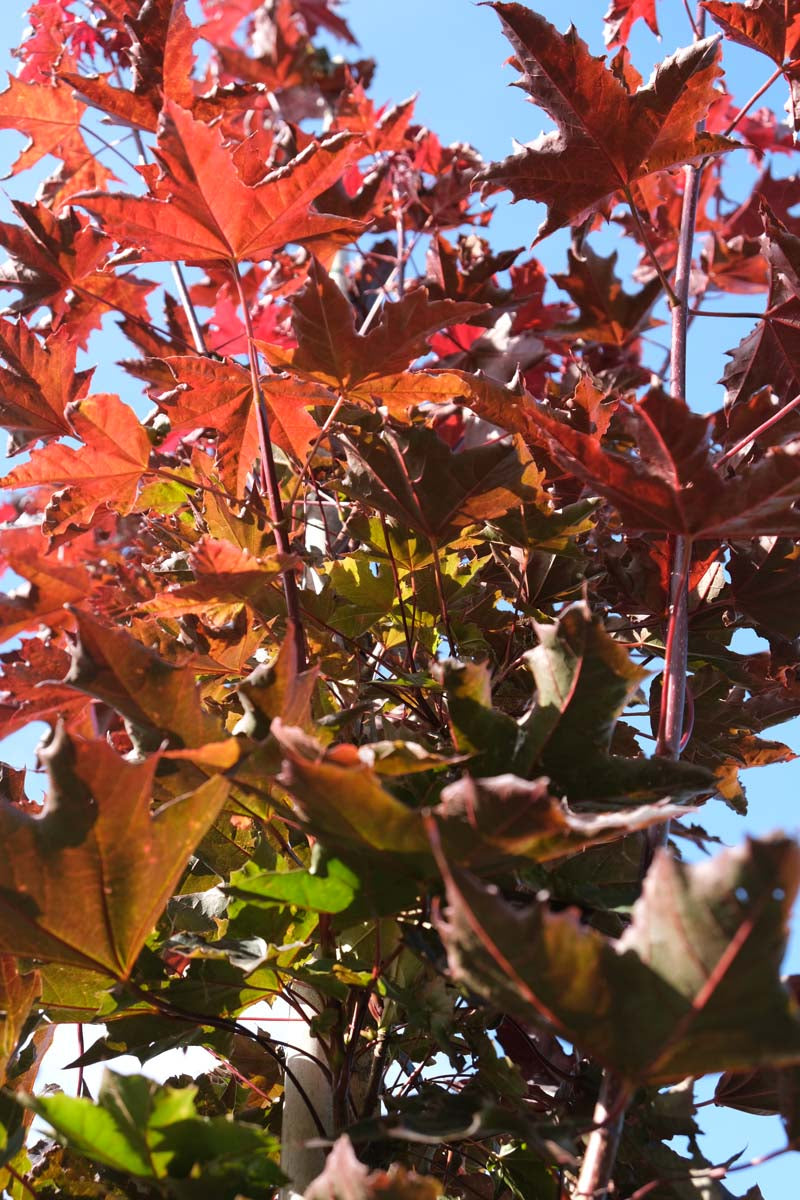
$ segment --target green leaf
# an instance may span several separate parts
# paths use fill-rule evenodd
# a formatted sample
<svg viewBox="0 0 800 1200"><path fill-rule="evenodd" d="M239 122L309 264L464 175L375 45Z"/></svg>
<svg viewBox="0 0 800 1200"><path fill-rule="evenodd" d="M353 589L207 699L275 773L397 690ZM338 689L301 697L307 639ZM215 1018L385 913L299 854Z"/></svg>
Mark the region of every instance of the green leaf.
<svg viewBox="0 0 800 1200"><path fill-rule="evenodd" d="M537 624L538 646L523 657L536 685L535 703L519 721L492 705L491 680L487 665L447 663L442 667L453 739L459 751L472 756L468 767L473 775L495 775L508 772L527 778L537 775L549 778L551 793L564 795L572 806L600 807L641 804L662 799L685 802L714 789L714 775L702 766L660 759L632 758L609 754L616 722L647 675L593 616L586 601L571 605L553 625Z"/></svg>
<svg viewBox="0 0 800 1200"><path fill-rule="evenodd" d="M536 704L524 725L528 737L535 747L538 771L549 776L555 789L564 791L571 804L634 804L667 797L679 803L715 789L713 775L702 767L660 759L629 759L609 752L616 723L647 673L632 662L626 650L608 634L600 621L592 616L587 602L578 602L566 610L554 625L536 625L540 645L524 656L536 686Z"/></svg>
<svg viewBox="0 0 800 1200"><path fill-rule="evenodd" d="M536 746L527 733L512 717L498 709L492 707L491 676L487 665L449 661L442 665L441 672L448 703L448 713L454 743L460 753L470 755L469 770L477 776L498 775L505 771L527 777L532 772L535 760Z"/></svg>
<svg viewBox="0 0 800 1200"><path fill-rule="evenodd" d="M514 908L467 873L449 870L443 859L449 908L438 924L454 979L487 999L492 1005L560 1033L629 1080L661 1083L710 1072L800 1062L800 1021L778 974L787 936L787 919L800 877L800 850L792 841L776 838L729 851L702 865L686 867L660 851L648 873L629 928L617 942L579 924L572 912L553 914L546 903L534 900L526 909Z"/></svg>
<svg viewBox="0 0 800 1200"><path fill-rule="evenodd" d="M23 1102L52 1126L59 1138L70 1149L108 1167L136 1177L157 1180L186 1181L186 1185L167 1189L176 1196L217 1196L219 1200L231 1200L240 1193L266 1200L284 1178L272 1159L276 1151L276 1141L255 1125L198 1116L195 1106L196 1087L180 1088L162 1087L141 1076L122 1076L106 1071L96 1103L62 1094L24 1098Z"/></svg>
<svg viewBox="0 0 800 1200"><path fill-rule="evenodd" d="M324 874L318 874L308 870L294 870L282 872L262 872L253 862L234 873L225 891L236 899L258 907L270 907L276 904L288 904L301 909L325 913L339 913L351 904L358 890L359 882L355 873L337 859L327 859Z"/></svg>

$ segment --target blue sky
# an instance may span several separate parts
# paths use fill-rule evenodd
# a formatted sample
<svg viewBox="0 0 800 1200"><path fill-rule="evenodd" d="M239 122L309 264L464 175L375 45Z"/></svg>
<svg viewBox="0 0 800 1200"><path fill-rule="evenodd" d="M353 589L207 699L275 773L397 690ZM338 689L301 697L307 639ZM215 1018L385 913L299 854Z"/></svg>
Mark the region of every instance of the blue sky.
<svg viewBox="0 0 800 1200"><path fill-rule="evenodd" d="M398 101L418 92L417 119L435 129L443 141L470 141L487 158L499 158L512 151L512 138L527 142L550 125L545 115L526 102L525 94L509 86L516 74L502 64L510 52L494 12L465 0L348 0L343 9L365 53L379 62L372 93L377 101ZM779 828L798 833L797 795L800 790L800 759L795 763L757 770L745 776L751 808L745 820L733 816L718 802L707 805L704 823L730 843ZM723 396L717 382L724 368L724 351L737 343L753 322L696 322L689 352L690 405L703 412L719 406ZM713 1134L705 1143L706 1153L721 1160L742 1149L746 1158L777 1148L784 1140L778 1121L747 1117L710 1108L703 1120ZM682 0L660 0L658 7L663 36L660 42L640 22L630 42L634 60L645 78L656 62L692 39ZM572 20L597 54L602 51L603 0L539 0L537 9L562 29ZM491 235L495 248L529 245L542 218L542 209L529 203L512 206L501 195ZM758 1181L767 1200L782 1200L797 1170L798 1155L788 1155L769 1165L731 1177L727 1185L737 1193ZM741 103L772 73L770 62L732 46L725 56L729 67L728 87ZM22 32L24 5L17 0L5 0L0 37L0 68L15 69L9 51ZM550 270L562 270L569 237L563 233L555 235L536 251ZM734 156L729 185L730 195L743 195L754 174L744 152ZM17 738L0 747L0 756L20 766L31 751L32 738ZM114 362L121 345L106 334L91 345L91 361ZM599 249L619 248L621 268L632 263L637 255L611 230L595 243ZM8 193L29 199L35 189L31 173L7 183ZM22 139L4 133L0 169L10 162ZM800 751L800 721L783 726L779 736ZM125 396L125 379L113 381L106 367L95 379L95 388L116 387ZM795 939L786 968L800 972L800 939ZM764 99L780 112L785 98L777 84ZM761 297L732 298L727 307L753 309ZM0 216L7 218L7 204L0 194ZM743 652L756 648L752 641L736 645ZM725 308L726 299L714 299L713 308ZM792 170L794 160L786 159L782 170Z"/></svg>

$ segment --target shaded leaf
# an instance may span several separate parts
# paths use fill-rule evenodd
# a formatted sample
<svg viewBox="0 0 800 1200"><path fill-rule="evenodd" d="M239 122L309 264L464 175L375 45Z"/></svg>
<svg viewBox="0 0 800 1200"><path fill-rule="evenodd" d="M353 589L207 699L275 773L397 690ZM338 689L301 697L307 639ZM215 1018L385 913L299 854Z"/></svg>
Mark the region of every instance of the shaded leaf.
<svg viewBox="0 0 800 1200"><path fill-rule="evenodd" d="M84 613L76 613L79 641L73 652L73 661L65 683L103 701L138 725L157 732L156 747L164 733L174 734L189 749L223 740L225 735L222 726L203 710L193 670L189 667L178 667L162 658L122 629L113 629Z"/></svg>
<svg viewBox="0 0 800 1200"><path fill-rule="evenodd" d="M689 1075L768 1064L788 1064L800 1060L800 1021L778 974L786 940L786 923L800 874L800 854L794 843L779 838L728 851L709 862L686 868L661 850L647 875L628 930L615 942L579 924L574 913L552 914L545 903L534 901L523 910L516 909L466 874L444 867L449 908L438 924L454 978L498 1007L561 1034L630 1080L662 1084Z"/></svg>
<svg viewBox="0 0 800 1200"><path fill-rule="evenodd" d="M394 429L387 424L379 434L364 434L345 443L348 465L344 486L350 494L436 541L447 532L477 521L500 515L524 499L538 499L541 475L519 439L512 444L496 442L454 454L433 430L421 427Z"/></svg>
<svg viewBox="0 0 800 1200"><path fill-rule="evenodd" d="M41 978L35 970L22 972L14 957L0 953L0 1087L6 1082L6 1068L17 1046L26 1021L35 1001L41 992Z"/></svg>
<svg viewBox="0 0 800 1200"><path fill-rule="evenodd" d="M75 966L126 979L145 941L175 887L190 854L220 810L228 791L227 782L217 777L151 816L155 757L135 765L126 764L106 742L71 742L60 734L46 754L51 786L42 816L32 816L3 801L0 805L0 952ZM80 897L80 903L64 903L69 896Z"/></svg>
<svg viewBox="0 0 800 1200"><path fill-rule="evenodd" d="M536 420L554 457L588 487L612 501L628 528L717 540L798 532L800 516L793 506L800 495L799 441L771 448L754 464L741 466L736 474L715 469L711 456L711 419L691 412L685 403L659 391L651 391L643 401L619 406L612 430L623 443L618 448L594 434L584 433L540 408Z"/></svg>
<svg viewBox="0 0 800 1200"><path fill-rule="evenodd" d="M615 271L617 252L605 258L595 253L588 244L584 243L579 253L571 247L568 252L569 274L554 274L551 279L569 294L580 311L574 320L559 326L563 334L609 345L623 346L636 339L641 332L657 323L648 317L652 308L661 293L662 286L657 276L650 281L636 294L632 295L624 291Z"/></svg>

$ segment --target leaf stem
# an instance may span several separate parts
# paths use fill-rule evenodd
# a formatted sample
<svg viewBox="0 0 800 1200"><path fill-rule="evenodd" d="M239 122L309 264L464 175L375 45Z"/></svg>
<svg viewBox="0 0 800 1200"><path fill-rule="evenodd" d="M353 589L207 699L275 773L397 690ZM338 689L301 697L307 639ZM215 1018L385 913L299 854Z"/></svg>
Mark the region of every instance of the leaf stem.
<svg viewBox="0 0 800 1200"><path fill-rule="evenodd" d="M247 340L253 401L256 411L261 463L261 483L267 498L277 548L281 553L290 554L291 550L281 498L279 484L269 429L269 420L261 384L255 340L249 308L238 265L235 259L231 259L231 270L239 298ZM295 671L299 674L305 670L307 664L305 635L297 584L292 568L282 573L283 588L288 618L291 624Z"/></svg>
<svg viewBox="0 0 800 1200"><path fill-rule="evenodd" d="M736 116L723 132L723 136L729 136L734 130L739 122L757 101L783 74L784 68L779 66L767 80L757 89L746 103L738 112Z"/></svg>
<svg viewBox="0 0 800 1200"><path fill-rule="evenodd" d="M431 539L432 556L435 582L442 620L449 645L450 656L455 656L457 652L456 646L449 618L449 614L445 595L438 544L435 540Z"/></svg>
<svg viewBox="0 0 800 1200"><path fill-rule="evenodd" d="M730 449L723 454L715 463L715 467L720 467L740 452L748 445L781 421L787 413L798 408L800 404L800 394L797 396L741 439Z"/></svg>
<svg viewBox="0 0 800 1200"><path fill-rule="evenodd" d="M675 309L680 303L670 282L666 275L654 249L640 216L629 186L625 186L624 193L631 212L638 228L644 249L649 258L664 289L670 308Z"/></svg>

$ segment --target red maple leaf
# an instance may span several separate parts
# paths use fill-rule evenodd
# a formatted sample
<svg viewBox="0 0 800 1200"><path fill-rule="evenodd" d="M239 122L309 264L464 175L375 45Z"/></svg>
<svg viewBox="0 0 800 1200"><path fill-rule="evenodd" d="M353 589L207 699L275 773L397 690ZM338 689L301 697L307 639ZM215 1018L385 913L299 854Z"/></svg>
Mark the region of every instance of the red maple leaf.
<svg viewBox="0 0 800 1200"><path fill-rule="evenodd" d="M345 243L361 232L362 224L347 218L326 215L313 209L313 201L336 181L358 150L349 135L335 135L310 144L285 166L270 171L255 185L246 184L238 167L240 159L247 159L250 148L245 141L233 154L216 128L212 128L169 101L162 112L157 152L162 174L147 173L152 196L92 193L80 198L81 205L100 219L108 234L124 247L134 249L141 261L184 261L198 263L261 261L286 243Z"/></svg>
<svg viewBox="0 0 800 1200"><path fill-rule="evenodd" d="M712 0L701 0L702 7L709 13L730 39L764 54L780 67L784 67L784 73L790 84L793 121L796 129L798 122L798 109L800 105L800 63L794 62L800 55L800 0Z"/></svg>
<svg viewBox="0 0 800 1200"><path fill-rule="evenodd" d="M640 19L644 20L654 35L660 36L656 13L656 0L611 0L609 8L604 17L604 37L607 45L611 47L627 42L633 24Z"/></svg>
<svg viewBox="0 0 800 1200"><path fill-rule="evenodd" d="M442 377L421 372L407 373L406 367L428 351L428 338L441 328L484 312L485 305L447 300L430 300L425 289L413 290L397 302L384 304L379 317L365 335L356 331L354 308L318 261L312 263L307 284L291 302L297 348L286 350L273 346L263 347L271 361L353 399L387 404L400 409L431 399L454 395L453 379L443 382Z"/></svg>
<svg viewBox="0 0 800 1200"><path fill-rule="evenodd" d="M227 487L238 496L244 495L248 475L252 472L259 453L258 427L250 373L232 361L222 362L191 356L181 356L143 365L144 369L156 370L167 388L153 395L169 417L174 432L187 432L208 426L217 433L219 475ZM285 375L272 374L261 379L261 389L270 419L270 433L274 442L302 461L320 429L307 410L312 406L330 406L336 399L325 387L310 385Z"/></svg>
<svg viewBox="0 0 800 1200"><path fill-rule="evenodd" d="M199 34L187 17L184 0L157 0L137 19L138 5L130 6L123 0L121 4L104 4L108 20L113 21L120 34L133 39L127 52L134 69L132 89L112 86L109 80L119 72L101 76L83 76L70 69L59 69L59 78L91 104L127 125L134 125L152 132L156 130L159 114L165 97L190 109L194 100L192 72L194 66L193 43Z"/></svg>
<svg viewBox="0 0 800 1200"><path fill-rule="evenodd" d="M45 484L53 489L45 512L44 529L52 534L90 523L99 507L108 506L121 513L130 512L149 461L150 443L147 433L131 408L114 395L94 395L77 403L69 414L73 434L85 444L81 450L60 444L51 444L32 452L30 460L14 469L0 481L0 487L16 488Z"/></svg>
<svg viewBox="0 0 800 1200"><path fill-rule="evenodd" d="M736 144L721 136L697 131L714 96L714 83L720 72L717 40L707 39L678 52L660 64L648 84L632 92L625 80L592 55L573 27L563 36L542 17L518 3L493 3L515 52L513 62L521 71L520 85L557 123L560 131L543 135L524 150L478 172L477 179L490 190L511 189L515 199L532 199L548 205L548 216L539 230L537 240L566 224L579 224L645 176L724 152Z"/></svg>
<svg viewBox="0 0 800 1200"><path fill-rule="evenodd" d="M16 322L0 321L0 354L7 367L0 369L0 387L2 391L0 402L0 425L13 434L12 445L14 450L20 450L33 441L73 435L73 430L65 412L66 407L83 398L87 393L93 370L76 370L77 347L68 330L63 328L43 342L21 319Z"/></svg>
<svg viewBox="0 0 800 1200"><path fill-rule="evenodd" d="M9 311L28 315L44 304L51 308L53 329L68 319L71 337L84 349L90 332L100 327L103 316L110 311L117 311L135 321L149 327L150 321L145 298L155 285L138 278L119 276L107 267L109 241L73 209L57 216L45 204L12 203L23 224L0 223L0 242L9 252L9 259L0 266L0 288L18 290L22 295L9 306Z"/></svg>
<svg viewBox="0 0 800 1200"><path fill-rule="evenodd" d="M540 408L531 424L558 462L593 491L611 500L629 529L718 540L773 534L800 534L800 514L792 507L800 497L800 441L770 448L761 460L733 475L715 468L710 441L713 418L693 414L682 401L655 390L641 402L618 406L607 440L595 433L584 433Z"/></svg>

